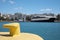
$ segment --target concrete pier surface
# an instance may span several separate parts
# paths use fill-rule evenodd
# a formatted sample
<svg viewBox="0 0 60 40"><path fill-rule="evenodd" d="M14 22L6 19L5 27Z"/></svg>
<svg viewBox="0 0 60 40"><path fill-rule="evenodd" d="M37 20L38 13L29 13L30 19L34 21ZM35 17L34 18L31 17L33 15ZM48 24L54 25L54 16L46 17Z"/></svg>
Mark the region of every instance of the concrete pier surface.
<svg viewBox="0 0 60 40"><path fill-rule="evenodd" d="M37 35L29 33L21 33L20 35L13 37L9 35L9 32L0 32L0 40L43 40L43 38Z"/></svg>

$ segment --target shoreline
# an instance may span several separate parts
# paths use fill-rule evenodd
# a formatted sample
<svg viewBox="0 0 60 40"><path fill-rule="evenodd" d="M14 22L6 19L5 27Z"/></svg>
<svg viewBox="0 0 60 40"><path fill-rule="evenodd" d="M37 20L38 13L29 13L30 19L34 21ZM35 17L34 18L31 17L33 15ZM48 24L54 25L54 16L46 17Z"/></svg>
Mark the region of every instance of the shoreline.
<svg viewBox="0 0 60 40"><path fill-rule="evenodd" d="M21 22L21 21L4 21L0 20L0 22ZM60 22L60 20L56 20L53 22ZM22 23L23 22L25 21L22 21ZM28 22L27 20L26 22ZM29 22L30 22L30 21L29 20ZM48 22L48 21L47 20L47 22Z"/></svg>

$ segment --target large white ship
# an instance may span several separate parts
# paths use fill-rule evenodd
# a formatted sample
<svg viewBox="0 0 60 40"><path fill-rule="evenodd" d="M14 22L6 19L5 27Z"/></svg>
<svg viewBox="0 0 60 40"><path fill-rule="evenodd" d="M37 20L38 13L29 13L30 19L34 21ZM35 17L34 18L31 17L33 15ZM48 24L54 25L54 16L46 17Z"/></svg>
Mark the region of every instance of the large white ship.
<svg viewBox="0 0 60 40"><path fill-rule="evenodd" d="M54 22L54 21L56 18L56 16L46 15L33 15L33 17L31 19L32 22L40 22L38 21L43 22Z"/></svg>

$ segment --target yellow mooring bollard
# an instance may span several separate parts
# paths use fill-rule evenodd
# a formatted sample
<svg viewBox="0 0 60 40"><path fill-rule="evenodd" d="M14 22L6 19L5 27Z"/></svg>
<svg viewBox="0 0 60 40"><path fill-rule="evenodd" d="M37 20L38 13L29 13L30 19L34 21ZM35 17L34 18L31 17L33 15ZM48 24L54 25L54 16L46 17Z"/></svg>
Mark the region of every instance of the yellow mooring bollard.
<svg viewBox="0 0 60 40"><path fill-rule="evenodd" d="M2 34L6 36L0 36L0 40L43 40L43 38L35 34L27 33L21 33L20 30L20 24L18 23L8 23L10 24L6 24L2 25L5 27L3 28L9 28L11 30L8 32L0 32L0 34ZM7 35L10 31L10 35L12 36L9 37L5 35L6 33Z"/></svg>
<svg viewBox="0 0 60 40"><path fill-rule="evenodd" d="M6 24L2 25L5 27L3 28L9 28L10 30L10 35L13 36L20 35L20 27L19 23L9 23L11 24Z"/></svg>

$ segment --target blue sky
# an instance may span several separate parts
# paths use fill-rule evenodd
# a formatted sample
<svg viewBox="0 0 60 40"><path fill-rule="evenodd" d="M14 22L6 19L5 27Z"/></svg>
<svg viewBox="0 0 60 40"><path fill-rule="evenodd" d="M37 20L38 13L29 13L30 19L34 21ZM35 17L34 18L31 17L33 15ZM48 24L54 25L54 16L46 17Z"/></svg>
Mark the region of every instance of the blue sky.
<svg viewBox="0 0 60 40"><path fill-rule="evenodd" d="M56 14L60 13L60 0L0 0L0 12L4 13L8 13L15 14L13 13L19 12L27 14L31 14L38 13L36 14L40 13L38 14L46 13L50 13L51 12Z"/></svg>

